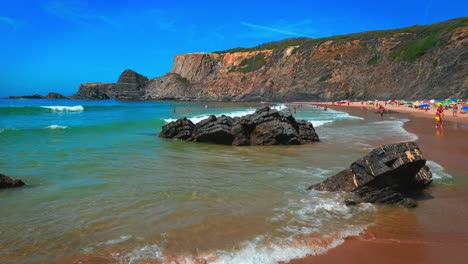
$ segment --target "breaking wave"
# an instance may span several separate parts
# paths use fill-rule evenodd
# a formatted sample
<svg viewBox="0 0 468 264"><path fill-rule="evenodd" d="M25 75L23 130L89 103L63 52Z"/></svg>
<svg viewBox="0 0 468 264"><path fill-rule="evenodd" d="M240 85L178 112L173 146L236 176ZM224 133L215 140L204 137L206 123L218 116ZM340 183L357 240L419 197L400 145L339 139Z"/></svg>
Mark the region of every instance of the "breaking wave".
<svg viewBox="0 0 468 264"><path fill-rule="evenodd" d="M80 105L75 105L77 106L41 106L41 108L49 109L55 112L79 112L84 111L84 107Z"/></svg>

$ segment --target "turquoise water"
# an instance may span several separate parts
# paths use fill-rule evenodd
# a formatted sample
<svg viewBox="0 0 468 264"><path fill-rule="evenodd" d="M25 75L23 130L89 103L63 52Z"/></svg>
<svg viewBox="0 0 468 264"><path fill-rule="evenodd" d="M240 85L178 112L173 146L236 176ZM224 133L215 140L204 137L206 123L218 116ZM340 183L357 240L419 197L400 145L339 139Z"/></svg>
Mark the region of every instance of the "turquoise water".
<svg viewBox="0 0 468 264"><path fill-rule="evenodd" d="M373 221L377 208L367 203L350 209L341 204L345 195L304 191L306 187L338 172L377 145L415 139L415 135L410 134L403 129L404 120L397 119L379 120L377 116L367 119L332 110L327 111L311 106L298 107L296 118L309 120L313 123L321 139L320 143L301 146L241 147L222 146L161 139L156 136L166 122L185 116L196 122L210 114L238 116L254 112L257 104L208 103L132 102L62 100L0 100L0 172L23 180L28 184L27 188L0 190L0 263L67 263L82 259L90 263L137 263L142 260L175 261L188 264L202 258L211 263L270 263L323 252L343 242L344 237L358 234ZM290 105L276 104L277 109L287 111Z"/></svg>

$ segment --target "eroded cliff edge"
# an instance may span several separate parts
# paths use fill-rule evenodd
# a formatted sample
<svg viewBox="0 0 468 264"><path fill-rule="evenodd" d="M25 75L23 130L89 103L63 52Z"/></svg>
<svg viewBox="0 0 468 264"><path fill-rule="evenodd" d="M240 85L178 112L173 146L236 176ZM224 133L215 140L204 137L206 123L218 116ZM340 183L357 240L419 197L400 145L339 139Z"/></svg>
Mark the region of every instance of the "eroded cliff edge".
<svg viewBox="0 0 468 264"><path fill-rule="evenodd" d="M266 44L251 48L243 48L211 53L194 53L175 56L171 73L149 80L133 71L124 71L115 88L104 92L108 97L127 100L205 100L228 101L273 101L355 99L382 99L401 98L410 99L455 97L468 98L468 18L460 18L428 26L415 26L396 30L376 31L318 39L293 39ZM125 85L118 85L125 74Z"/></svg>

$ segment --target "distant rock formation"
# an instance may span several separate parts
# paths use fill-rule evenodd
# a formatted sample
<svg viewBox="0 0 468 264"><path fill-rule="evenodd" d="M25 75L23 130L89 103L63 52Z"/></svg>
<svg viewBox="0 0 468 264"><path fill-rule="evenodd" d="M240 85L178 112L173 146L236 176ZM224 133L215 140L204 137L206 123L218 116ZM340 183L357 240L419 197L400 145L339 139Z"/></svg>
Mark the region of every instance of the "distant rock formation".
<svg viewBox="0 0 468 264"><path fill-rule="evenodd" d="M45 98L50 99L69 99L61 94L54 92L49 92L45 97Z"/></svg>
<svg viewBox="0 0 468 264"><path fill-rule="evenodd" d="M147 77L139 74L132 70L125 70L120 76L116 85L117 94L116 95L116 99L123 100L142 100L145 94L145 88L148 81Z"/></svg>
<svg viewBox="0 0 468 264"><path fill-rule="evenodd" d="M5 174L0 174L0 189L9 188L20 187L25 185L25 183L21 180L14 180L8 176L4 175Z"/></svg>
<svg viewBox="0 0 468 264"><path fill-rule="evenodd" d="M80 85L78 92L74 95L71 97L74 99L81 99L100 100L104 100L112 98L115 98L116 92L116 84L112 83L111 83L90 82L92 83L85 83Z"/></svg>
<svg viewBox="0 0 468 264"><path fill-rule="evenodd" d="M304 121L296 121L290 112L279 111L265 107L256 110L253 114L234 118L226 116L217 117L213 116L203 120L196 124L185 118L169 123L162 127L159 137L201 142L205 142L228 145L297 145L316 142L319 138L314 129L311 123Z"/></svg>
<svg viewBox="0 0 468 264"><path fill-rule="evenodd" d="M418 202L408 197L419 192L432 182L432 174L427 166L425 166L426 161L423 157L422 153L418 146L415 142L402 143L385 145L373 150L365 156L352 163L349 169L344 170L320 183L309 187L308 190L330 191L331 192L341 191L354 193L357 196L355 200L347 201L348 204L354 204L360 202L364 202L400 205L406 207L415 207Z"/></svg>
<svg viewBox="0 0 468 264"><path fill-rule="evenodd" d="M173 73L169 73L159 77L151 80L147 83L146 88L146 92L143 98L145 100L196 100L198 97L195 92L192 88L189 81L178 74Z"/></svg>
<svg viewBox="0 0 468 264"><path fill-rule="evenodd" d="M39 94L30 95L20 96L10 96L7 98L12 99L68 99L68 98L58 93L54 92L50 92L45 96L43 96Z"/></svg>
<svg viewBox="0 0 468 264"><path fill-rule="evenodd" d="M44 99L44 97L42 95L38 94L34 94L32 95L16 96L9 96L8 99Z"/></svg>

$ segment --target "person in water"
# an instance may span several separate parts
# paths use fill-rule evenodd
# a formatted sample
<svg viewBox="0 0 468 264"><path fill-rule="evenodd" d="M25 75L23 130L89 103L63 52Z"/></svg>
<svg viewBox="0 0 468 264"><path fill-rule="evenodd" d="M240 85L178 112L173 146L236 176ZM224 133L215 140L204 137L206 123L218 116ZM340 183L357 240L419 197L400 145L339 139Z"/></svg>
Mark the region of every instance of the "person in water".
<svg viewBox="0 0 468 264"><path fill-rule="evenodd" d="M324 111L327 111L328 106L325 104L324 107Z"/></svg>
<svg viewBox="0 0 468 264"><path fill-rule="evenodd" d="M435 116L436 128L438 128L442 127L442 112L438 110L437 109Z"/></svg>
<svg viewBox="0 0 468 264"><path fill-rule="evenodd" d="M384 112L385 110L383 106L381 105L379 105L378 113L379 113L382 119L383 119Z"/></svg>

